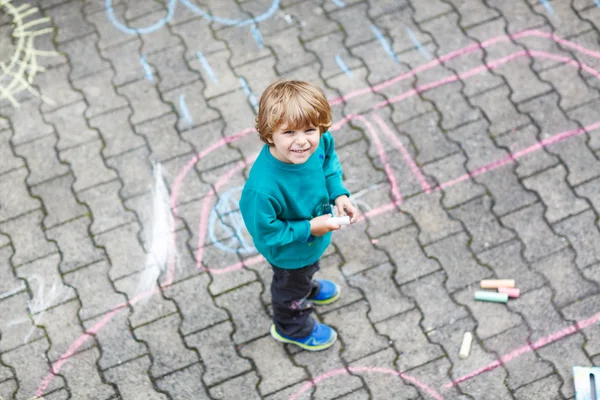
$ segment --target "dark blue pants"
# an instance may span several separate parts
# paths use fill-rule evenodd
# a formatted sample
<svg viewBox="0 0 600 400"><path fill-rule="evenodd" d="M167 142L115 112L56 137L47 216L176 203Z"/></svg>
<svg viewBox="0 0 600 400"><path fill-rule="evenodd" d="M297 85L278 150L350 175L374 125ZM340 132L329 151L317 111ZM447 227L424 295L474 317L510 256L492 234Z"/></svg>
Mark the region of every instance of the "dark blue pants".
<svg viewBox="0 0 600 400"><path fill-rule="evenodd" d="M319 283L312 279L314 274L320 269L319 260L313 264L297 269L284 269L272 265L274 275L271 285L271 289L273 314L273 321L279 334L294 338L300 338L305 337L312 333L314 327L315 321L311 316L313 309L313 305L308 299L312 298L319 292Z"/></svg>

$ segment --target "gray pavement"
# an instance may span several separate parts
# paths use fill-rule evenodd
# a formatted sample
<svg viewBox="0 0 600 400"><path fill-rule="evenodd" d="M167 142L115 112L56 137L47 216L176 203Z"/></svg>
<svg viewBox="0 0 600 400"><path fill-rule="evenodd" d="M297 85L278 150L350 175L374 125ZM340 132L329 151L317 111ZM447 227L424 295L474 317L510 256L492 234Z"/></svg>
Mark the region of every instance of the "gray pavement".
<svg viewBox="0 0 600 400"><path fill-rule="evenodd" d="M198 4L192 0L4 0L0 2L0 370L0 399L345 399L574 399L571 367L600 364L600 4L597 0L205 0ZM270 269L255 251L237 212L237 199L251 163L261 144L252 130L257 97L277 77L300 78L322 86L334 106L334 136L348 186L365 219L337 232L323 259L320 275L339 282L344 290L340 301L317 309L317 318L337 328L340 341L326 352L308 353L270 339ZM472 300L481 278L514 278L523 295L505 305ZM475 336L468 359L457 357L462 337L467 330Z"/></svg>

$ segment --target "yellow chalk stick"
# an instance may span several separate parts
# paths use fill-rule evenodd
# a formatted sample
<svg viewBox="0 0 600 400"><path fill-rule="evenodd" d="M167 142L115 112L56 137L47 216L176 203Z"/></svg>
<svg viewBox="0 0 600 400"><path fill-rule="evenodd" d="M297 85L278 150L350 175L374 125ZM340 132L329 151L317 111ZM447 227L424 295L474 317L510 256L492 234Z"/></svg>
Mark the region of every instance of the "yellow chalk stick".
<svg viewBox="0 0 600 400"><path fill-rule="evenodd" d="M502 280L482 280L480 284L481 288L490 289L496 289L502 287L510 288L514 288L515 286L515 281L513 280L506 279Z"/></svg>

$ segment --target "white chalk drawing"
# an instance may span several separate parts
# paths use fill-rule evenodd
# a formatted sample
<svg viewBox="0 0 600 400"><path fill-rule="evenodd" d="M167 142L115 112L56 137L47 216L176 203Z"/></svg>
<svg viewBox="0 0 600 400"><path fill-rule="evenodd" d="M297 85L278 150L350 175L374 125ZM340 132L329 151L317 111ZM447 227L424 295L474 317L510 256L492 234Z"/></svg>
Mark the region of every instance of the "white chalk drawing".
<svg viewBox="0 0 600 400"><path fill-rule="evenodd" d="M19 106L18 95L26 91L47 103L53 104L52 100L42 95L32 87L34 79L38 73L46 71L44 67L38 65L38 57L57 56L58 52L37 50L34 46L36 37L52 33L55 29L49 25L50 19L37 17L38 8L34 7L27 3L16 6L11 4L11 0L0 0L0 17L4 14L10 19L11 25L3 25L0 29L0 104L6 100L15 107ZM3 29L12 29L11 35L4 35Z"/></svg>

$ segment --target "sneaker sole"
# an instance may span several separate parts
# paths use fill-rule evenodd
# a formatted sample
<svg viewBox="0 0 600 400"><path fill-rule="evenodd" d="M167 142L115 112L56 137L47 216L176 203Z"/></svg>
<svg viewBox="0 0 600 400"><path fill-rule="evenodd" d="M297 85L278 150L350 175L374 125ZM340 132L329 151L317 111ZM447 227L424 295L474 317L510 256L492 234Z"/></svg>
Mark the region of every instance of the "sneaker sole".
<svg viewBox="0 0 600 400"><path fill-rule="evenodd" d="M308 351L319 351L324 350L332 346L336 342L337 338L337 332L334 331L333 338L328 342L324 344L317 346L310 346L300 343L296 341L285 338L278 334L276 331L275 325L272 325L270 331L271 336L276 340L283 343L293 344L298 346Z"/></svg>
<svg viewBox="0 0 600 400"><path fill-rule="evenodd" d="M328 299L324 300L313 300L315 299L310 300L308 300L317 305L325 305L330 304L336 301L340 297L341 293L341 286L340 288L337 284L337 294L334 296Z"/></svg>

